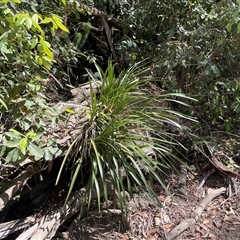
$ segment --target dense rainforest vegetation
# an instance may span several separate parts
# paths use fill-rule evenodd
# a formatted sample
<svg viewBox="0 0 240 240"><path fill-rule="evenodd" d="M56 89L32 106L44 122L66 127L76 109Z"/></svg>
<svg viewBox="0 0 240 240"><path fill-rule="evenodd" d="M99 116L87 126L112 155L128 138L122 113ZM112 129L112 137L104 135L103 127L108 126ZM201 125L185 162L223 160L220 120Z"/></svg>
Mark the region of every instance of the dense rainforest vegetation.
<svg viewBox="0 0 240 240"><path fill-rule="evenodd" d="M172 195L164 180L169 171L181 172L196 171L200 165L210 165L219 172L230 178L240 178L238 171L240 159L239 137L240 89L240 0L178 0L174 1L112 0L31 0L0 0L0 7L0 199L0 239L15 236L8 239L52 239L64 222L76 215L81 217L94 206L100 210L111 201L120 210L124 221L127 211L127 202L136 194L146 194L155 205L163 206L152 186L157 183L168 194ZM25 221L21 228L19 222L14 222L15 227L4 224L21 219ZM41 220L29 220L30 215Z"/></svg>

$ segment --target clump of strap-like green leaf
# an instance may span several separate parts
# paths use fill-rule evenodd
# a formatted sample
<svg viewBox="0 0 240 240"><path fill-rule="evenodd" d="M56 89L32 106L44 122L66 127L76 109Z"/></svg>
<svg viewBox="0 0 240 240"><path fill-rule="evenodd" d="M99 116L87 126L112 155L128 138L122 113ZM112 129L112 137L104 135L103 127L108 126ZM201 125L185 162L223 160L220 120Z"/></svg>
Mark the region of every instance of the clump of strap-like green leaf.
<svg viewBox="0 0 240 240"><path fill-rule="evenodd" d="M69 198L81 168L86 162L90 163L90 166L86 189L86 198L90 204L93 189L97 194L99 208L101 196L107 201L109 195L109 191L106 180L110 176L121 209L124 210L125 204L126 191L131 195L133 187L140 192L145 192L153 201L155 194L148 180L153 179L157 181L167 190L160 176L163 171L172 166L177 159L172 153L171 148L176 142L173 141L169 133L164 132L161 128L162 124L167 123L182 128L177 122L177 117L183 117L180 113L176 114L170 110L164 107L162 103L171 99L171 94L152 96L141 90L149 80L148 78L142 79L138 77L140 75L139 66L135 66L115 77L114 65L110 62L105 73L97 64L96 66L102 82L98 93L92 93L86 111L88 117L88 121L85 125L82 132L72 143L63 162L63 165L73 149L75 153L77 146L79 155L75 163L75 169L67 198ZM95 74L89 72L90 82L96 81ZM178 94L179 98L185 96ZM60 178L62 167L59 174ZM122 174L124 171L124 178Z"/></svg>

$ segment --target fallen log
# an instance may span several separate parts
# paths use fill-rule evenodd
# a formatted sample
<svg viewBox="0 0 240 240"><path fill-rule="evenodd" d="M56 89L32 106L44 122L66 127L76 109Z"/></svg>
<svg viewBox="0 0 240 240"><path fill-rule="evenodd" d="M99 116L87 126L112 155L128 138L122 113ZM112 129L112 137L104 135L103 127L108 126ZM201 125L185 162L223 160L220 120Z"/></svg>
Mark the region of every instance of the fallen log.
<svg viewBox="0 0 240 240"><path fill-rule="evenodd" d="M82 209L82 205L85 201L86 205L88 200L84 200L85 196L86 189L82 188L73 194L68 201L65 206L63 204L59 207L44 216L42 216L41 220L37 222L32 226L21 234L20 234L16 240L36 240L34 239L48 240L52 239L55 235L60 225L64 223L68 219L77 213ZM114 189L112 178L109 173L106 178L107 188L108 192L113 199L115 199L115 194L117 194ZM119 177L123 179L127 177L124 169L122 168L120 171L120 176ZM92 193L91 200L92 201L97 199L97 192L93 189ZM100 191L101 197L103 196L103 191ZM83 211L84 213L84 208Z"/></svg>
<svg viewBox="0 0 240 240"><path fill-rule="evenodd" d="M22 189L23 187L27 182L35 173L36 172L40 170L40 166L36 164L34 165L36 166L27 166L25 170L20 172L19 175L10 182L8 188L0 194L0 211L1 211L6 207L8 202L14 198Z"/></svg>

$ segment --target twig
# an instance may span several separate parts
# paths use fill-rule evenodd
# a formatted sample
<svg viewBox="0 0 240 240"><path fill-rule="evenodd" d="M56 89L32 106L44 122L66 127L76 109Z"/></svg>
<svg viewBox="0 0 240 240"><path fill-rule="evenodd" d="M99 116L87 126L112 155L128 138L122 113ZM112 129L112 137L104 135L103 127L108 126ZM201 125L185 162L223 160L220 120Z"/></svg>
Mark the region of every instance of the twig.
<svg viewBox="0 0 240 240"><path fill-rule="evenodd" d="M55 79L55 82L62 88L60 89L64 89L63 85L62 85L58 79L51 73L46 69L45 70L45 71L49 76L53 78L54 81Z"/></svg>
<svg viewBox="0 0 240 240"><path fill-rule="evenodd" d="M102 16L102 20L106 36L108 45L111 52L113 56L113 58L116 64L117 63L118 63L117 55L116 55L113 45L111 38L111 33L107 22L105 18L103 17ZM116 65L116 69L118 74L120 73L120 70L118 65Z"/></svg>
<svg viewBox="0 0 240 240"><path fill-rule="evenodd" d="M201 189L205 183L206 181L216 170L213 168L213 169L209 171L203 179L200 184L197 188L197 190Z"/></svg>
<svg viewBox="0 0 240 240"><path fill-rule="evenodd" d="M163 209L162 207L160 212L161 214L161 220L164 232L165 238L167 238L167 234L166 229L164 225L163 213L162 213L164 208ZM170 198L168 197L167 197L164 202L163 205L163 207L166 207L165 206L166 201Z"/></svg>
<svg viewBox="0 0 240 240"><path fill-rule="evenodd" d="M238 190L233 193L233 194L223 201L220 205L222 205L235 195L239 192L240 192L240 189L238 189Z"/></svg>

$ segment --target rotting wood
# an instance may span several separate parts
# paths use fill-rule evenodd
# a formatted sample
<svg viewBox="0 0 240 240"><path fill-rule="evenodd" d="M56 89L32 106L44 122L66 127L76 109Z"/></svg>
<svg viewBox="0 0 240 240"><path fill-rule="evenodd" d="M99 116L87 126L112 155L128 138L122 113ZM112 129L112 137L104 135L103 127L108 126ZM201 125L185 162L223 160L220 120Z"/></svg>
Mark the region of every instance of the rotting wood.
<svg viewBox="0 0 240 240"><path fill-rule="evenodd" d="M83 108L87 106L88 102L90 99L91 93L97 93L98 88L101 84L101 82L96 81L91 83L91 89L89 83L81 85L77 88L71 90L72 97L69 101L65 102L61 102L53 106L58 109L59 115L65 112L65 109L70 107L74 110L75 114L71 115L66 119L59 124L56 128L49 127L48 130L50 138L51 137L55 136L55 140L59 139L57 143L61 149L63 149L68 146L68 141L72 139L76 136L81 133L81 130L84 124L87 120L85 112ZM28 159L20 163L16 168L12 167L9 171L9 173L5 171L7 169L2 166L0 173L2 172L5 174L0 174L4 177L2 181L9 181L7 189L0 194L0 211L4 210L10 200L13 200L21 191L31 177L38 172L41 171L41 163L34 164L32 160ZM5 237L14 232L26 226L24 224L30 223L26 220L20 219L20 220L13 221L8 223L3 223L3 225L0 225L2 232L0 232L3 236L3 231L5 231L4 236ZM10 174L19 172L19 173L14 179L8 180ZM11 224L11 231L6 229L4 224ZM42 139L43 142L50 139L46 137ZM31 235L30 230L25 233ZM32 224L28 224L29 227ZM65 154L63 150L63 155ZM34 226L38 224L37 222Z"/></svg>
<svg viewBox="0 0 240 240"><path fill-rule="evenodd" d="M15 179L14 178L8 187L8 189L1 193L0 196L0 211L1 211L6 207L7 203L15 197L23 187L31 176L40 169L39 165L35 165L33 169L27 167L26 170L22 171Z"/></svg>
<svg viewBox="0 0 240 240"><path fill-rule="evenodd" d="M5 238L11 234L24 228L31 227L29 226L33 225L36 220L36 217L34 216L30 216L25 218L9 221L10 222L1 223L0 226L0 239L4 239Z"/></svg>
<svg viewBox="0 0 240 240"><path fill-rule="evenodd" d="M225 189L227 188L224 187L214 190L207 195L200 203L196 208L193 213L193 217L188 219L183 220L183 221L172 230L171 229L170 233L166 236L167 240L177 239L175 238L180 235L182 232L186 230L191 226L197 222L195 221L197 221L208 204L208 203L218 196L222 194L227 190Z"/></svg>
<svg viewBox="0 0 240 240"><path fill-rule="evenodd" d="M64 151L68 146L69 142L82 132L84 125L87 121L86 111L86 107L90 102L92 92L97 93L101 84L101 81L92 82L92 87L90 87L89 83L82 85L72 90L71 89L72 97L69 101L57 103L54 107L58 109L58 114L63 114L66 108L73 108L74 114L67 115L66 119L59 122L58 126L54 128L49 126L48 130L49 136L42 139L43 141L47 141L53 136L59 146L63 151L62 155L66 154ZM59 207L34 221L29 222L29 228L19 235L17 239L51 239L55 234L61 224L79 211L82 206L82 197L85 192L84 188L73 194L65 207ZM41 170L40 164L36 164L36 169L31 167L33 162L29 161L24 166L25 170L18 176L9 188L9 193L6 199L3 198L1 207L4 208L9 200L13 198L22 188L27 182L32 175ZM113 199L117 200L116 194L110 174L106 179L107 189L109 194ZM11 232L6 232L4 236L6 236L22 228L22 220L17 220L15 223L15 228L12 228ZM122 169L119 174L120 174L119 178L125 178L127 173ZM92 200L96 199L96 193L92 192ZM6 195L6 192L2 192L3 196ZM147 150L151 152L148 148Z"/></svg>
<svg viewBox="0 0 240 240"><path fill-rule="evenodd" d="M74 114L69 114L64 121L59 121L58 125L54 127L49 123L48 132L48 136L42 138L42 142L54 141L58 144L59 148L63 150L67 148L72 139L75 139L78 135L82 133L83 126L87 121L86 111L86 107L89 103L91 97L91 93L97 93L102 81L91 81L91 88L89 83L82 84L77 88L72 89L71 92L72 98L68 101L64 102L60 102L51 107L58 112L58 115L64 114L66 109L70 109L74 111ZM64 156L64 150L63 153Z"/></svg>

